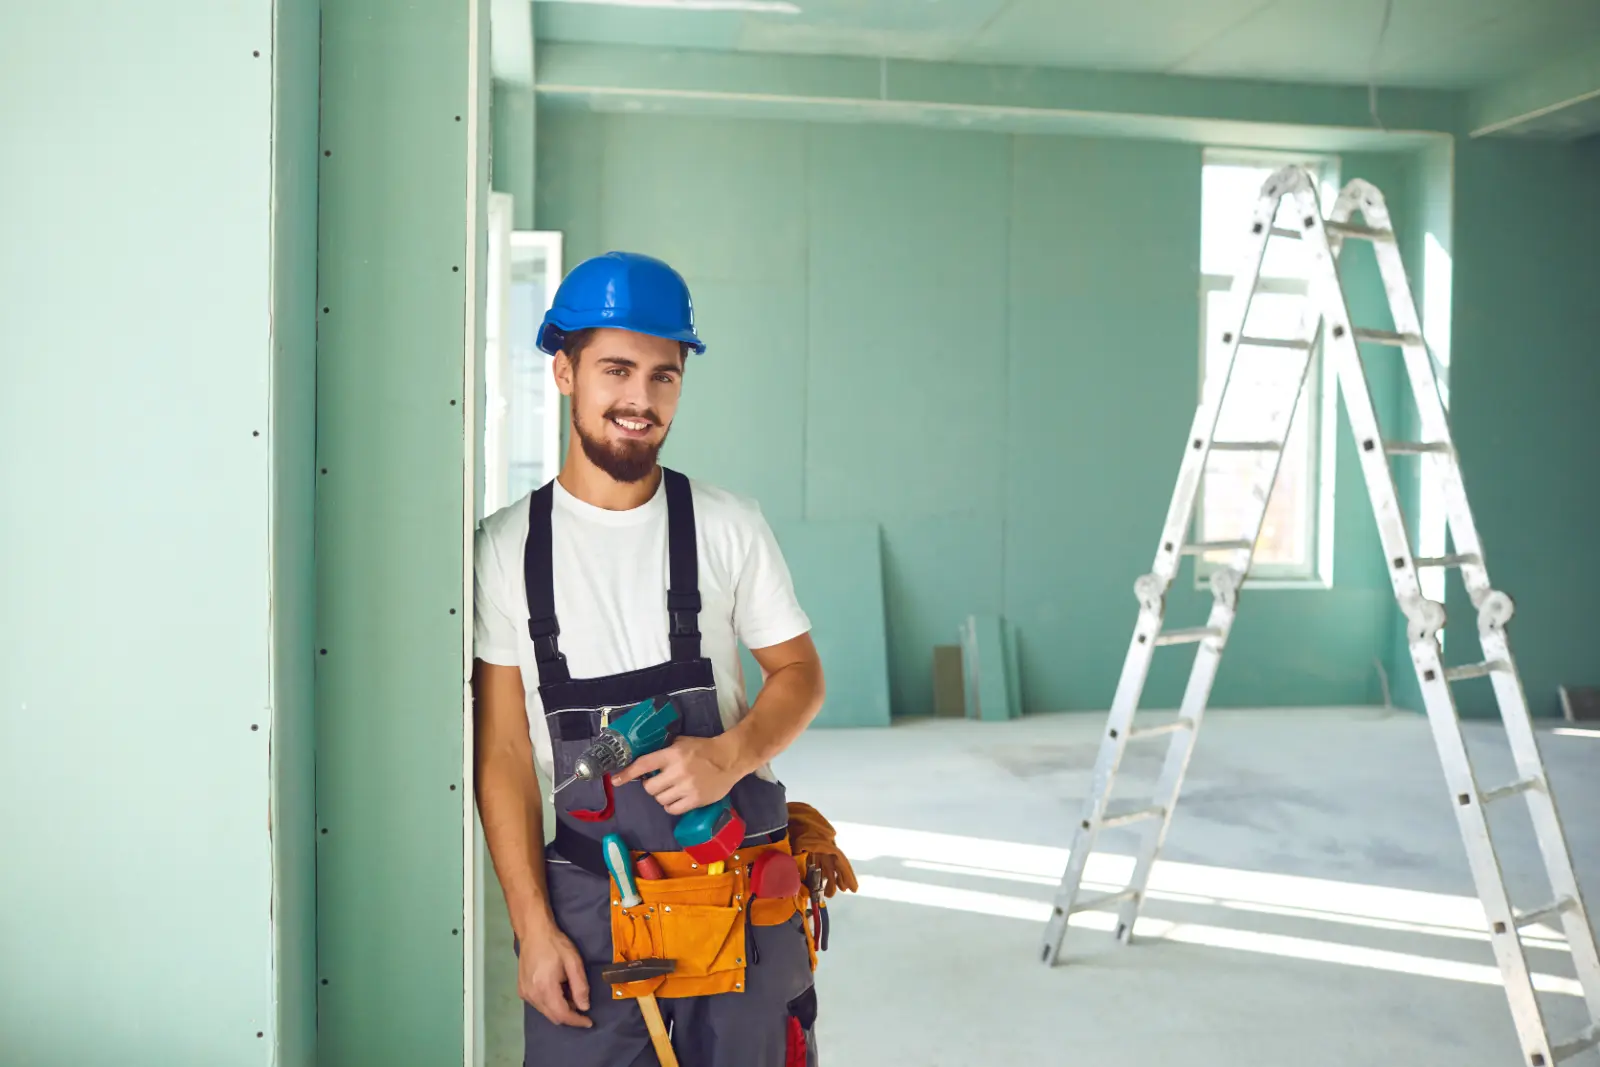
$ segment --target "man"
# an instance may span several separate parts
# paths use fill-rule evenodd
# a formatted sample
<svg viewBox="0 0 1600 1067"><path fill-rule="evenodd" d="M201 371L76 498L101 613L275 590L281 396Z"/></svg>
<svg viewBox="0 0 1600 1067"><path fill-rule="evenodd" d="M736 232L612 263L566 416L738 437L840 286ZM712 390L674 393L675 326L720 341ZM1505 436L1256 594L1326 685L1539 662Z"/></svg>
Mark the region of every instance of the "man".
<svg viewBox="0 0 1600 1067"><path fill-rule="evenodd" d="M824 697L821 666L779 548L757 504L659 467L657 457L676 415L689 355L702 353L686 283L669 265L647 256L614 252L582 262L563 282L538 335L562 394L570 398L572 446L557 480L482 521L475 548L476 791L490 853L506 898L519 949L519 988L525 1008L525 1067L641 1067L658 1063L635 986L613 991L600 974L616 961L674 953L678 972L653 986L677 1055L690 1067L815 1067L814 933L800 904L752 899L753 861L776 849L792 867L785 791L767 765L811 723ZM681 716L682 735L606 781L579 781L555 794L555 838L546 850L541 790L573 775L574 763L612 716L646 700L671 703ZM724 875L686 859L672 832L679 817L727 797L744 822L744 836ZM647 853L683 877L639 884L646 904L624 910L603 863L599 840L619 833L632 858ZM757 702L747 708L738 644L748 646L766 677Z"/></svg>

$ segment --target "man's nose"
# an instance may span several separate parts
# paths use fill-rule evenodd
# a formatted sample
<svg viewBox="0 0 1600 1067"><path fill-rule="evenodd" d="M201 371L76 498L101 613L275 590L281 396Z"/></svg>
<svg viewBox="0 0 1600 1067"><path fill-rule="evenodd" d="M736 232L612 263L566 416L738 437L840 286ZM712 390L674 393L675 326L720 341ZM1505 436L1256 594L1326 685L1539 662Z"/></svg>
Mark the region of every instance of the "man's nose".
<svg viewBox="0 0 1600 1067"><path fill-rule="evenodd" d="M647 411L650 407L650 391L648 377L641 375L634 375L629 377L624 387L621 399L632 410L639 412Z"/></svg>

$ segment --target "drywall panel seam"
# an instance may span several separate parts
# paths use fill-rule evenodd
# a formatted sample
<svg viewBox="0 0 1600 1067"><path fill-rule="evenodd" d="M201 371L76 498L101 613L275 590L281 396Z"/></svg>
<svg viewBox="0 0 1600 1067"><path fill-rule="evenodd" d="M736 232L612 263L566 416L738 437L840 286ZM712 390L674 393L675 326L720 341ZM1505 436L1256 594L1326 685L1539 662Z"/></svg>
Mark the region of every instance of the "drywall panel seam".
<svg viewBox="0 0 1600 1067"><path fill-rule="evenodd" d="M461 708L463 738L461 771L463 892L461 939L463 979L463 1067L475 1067L482 1062L484 1050L478 1045L476 1001L480 995L475 953L477 914L472 901L477 861L473 780L474 731L471 680L471 656L474 614L465 592L473 588L474 538L476 519L476 389L478 330L477 300L479 271L478 238L480 163L479 140L483 136L480 73L484 49L480 37L480 5L489 0L468 0L467 102L465 112L467 126L465 199L463 320L462 443L462 596L460 600L462 697Z"/></svg>
<svg viewBox="0 0 1600 1067"><path fill-rule="evenodd" d="M1002 261L1003 283L1002 291L1006 294L1001 323L1001 379L1003 386L1001 397L1001 426L1011 428L1012 300L1011 274L1018 162L1020 136L1012 133L1008 138L1007 172L1006 179L1007 200ZM1007 576L1010 506L1010 477L1001 476L999 480L1000 501L999 524L999 594L997 598L1000 616L1004 619L1008 610L1007 597L1008 584ZM1001 453L1009 459L1009 448Z"/></svg>

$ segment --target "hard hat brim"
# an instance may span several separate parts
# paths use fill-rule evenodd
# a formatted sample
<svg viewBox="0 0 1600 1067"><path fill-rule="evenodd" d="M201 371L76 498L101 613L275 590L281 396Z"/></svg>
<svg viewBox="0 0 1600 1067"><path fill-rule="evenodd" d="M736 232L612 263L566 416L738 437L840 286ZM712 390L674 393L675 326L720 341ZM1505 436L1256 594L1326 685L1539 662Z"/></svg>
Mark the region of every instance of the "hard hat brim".
<svg viewBox="0 0 1600 1067"><path fill-rule="evenodd" d="M566 335L583 329L600 328L620 329L675 341L689 346L694 353L703 354L707 347L692 330L653 329L639 324L621 325L604 316L599 317L594 321L563 320L553 315L546 318L539 331L537 345L540 350L552 356L562 349Z"/></svg>

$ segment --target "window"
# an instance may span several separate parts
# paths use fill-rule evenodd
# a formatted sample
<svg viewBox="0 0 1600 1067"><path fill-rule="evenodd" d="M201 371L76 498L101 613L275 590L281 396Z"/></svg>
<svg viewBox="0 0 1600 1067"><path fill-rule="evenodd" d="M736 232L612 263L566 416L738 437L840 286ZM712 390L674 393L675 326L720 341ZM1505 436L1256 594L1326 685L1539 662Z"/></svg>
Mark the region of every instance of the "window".
<svg viewBox="0 0 1600 1067"><path fill-rule="evenodd" d="M536 348L538 329L562 276L563 241L560 232L512 230L510 197L495 193L489 203L490 228L485 359L484 472L483 506L486 514L514 501L553 478L560 466L561 399L552 377L550 358Z"/></svg>
<svg viewBox="0 0 1600 1067"><path fill-rule="evenodd" d="M1332 445L1334 387L1324 380L1324 362L1315 351L1297 407L1290 411L1303 356L1292 349L1240 346L1217 426L1216 439L1249 441L1278 440L1292 415L1293 420L1258 538L1250 578L1251 584L1324 585L1331 581ZM1325 212L1337 192L1337 161L1326 158L1257 153L1207 151L1202 172L1201 301L1200 386L1226 362L1228 346L1208 323L1227 320L1230 291L1250 238L1248 222L1266 178L1289 162L1305 165L1318 177ZM1213 452L1209 458L1196 509L1197 541L1242 540L1259 501L1256 485L1274 461L1270 453ZM1303 244L1277 238L1269 243L1244 333L1250 337L1289 338L1299 335L1306 302L1308 264ZM1197 578L1203 581L1227 557L1218 553L1198 559ZM1292 204L1286 200L1280 207L1279 225L1291 225Z"/></svg>

